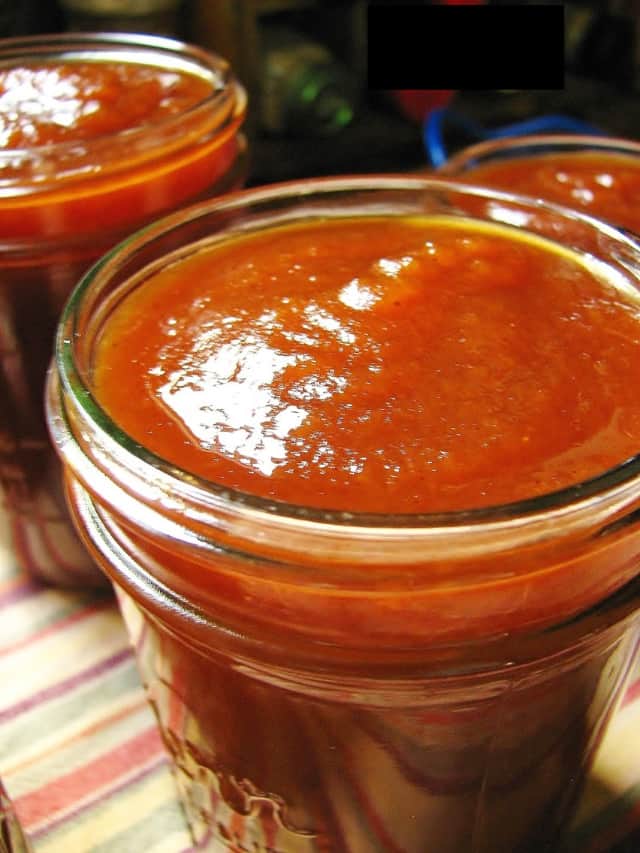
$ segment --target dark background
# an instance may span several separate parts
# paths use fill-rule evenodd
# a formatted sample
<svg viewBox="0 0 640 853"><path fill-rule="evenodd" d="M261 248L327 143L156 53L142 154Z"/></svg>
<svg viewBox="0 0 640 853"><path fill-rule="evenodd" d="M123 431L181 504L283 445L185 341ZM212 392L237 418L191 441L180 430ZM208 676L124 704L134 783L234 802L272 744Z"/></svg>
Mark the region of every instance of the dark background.
<svg viewBox="0 0 640 853"><path fill-rule="evenodd" d="M367 89L367 2L359 0L147 0L145 6L156 10L135 16L136 0L122 1L120 14L102 15L93 12L102 5L94 0L0 0L0 33L6 35L69 30L125 30L169 34L198 43L227 57L250 94L248 125L251 156L248 183L262 183L300 177L355 172L420 170L429 166L422 140L421 113L411 110L395 93ZM613 135L640 139L640 0L577 0L559 4L565 9L565 86L559 90L515 90L509 87L509 73L505 70L505 89L478 91L473 85L475 69L465 66L465 56L457 58L470 87L454 91L446 105L489 128L544 114L561 114L586 121ZM329 53L335 67L322 69L323 81L335 71L336 85L349 90L354 116L340 132L329 132L297 109L283 128L266 130L262 119L272 32L284 27L290 37L289 51L303 55L305 42L320 43ZM444 136L450 152L476 139L450 126ZM300 95L293 91L279 91L282 111ZM426 27L422 38L425 56L437 36ZM376 62L391 62L402 46L389 44L388 57L376 57ZM538 32L540 62L545 63L545 38ZM487 5L507 5L497 0L486 0ZM450 45L452 63L456 52L456 43ZM426 6L431 3L414 0L414 4ZM315 109L329 108L326 102Z"/></svg>

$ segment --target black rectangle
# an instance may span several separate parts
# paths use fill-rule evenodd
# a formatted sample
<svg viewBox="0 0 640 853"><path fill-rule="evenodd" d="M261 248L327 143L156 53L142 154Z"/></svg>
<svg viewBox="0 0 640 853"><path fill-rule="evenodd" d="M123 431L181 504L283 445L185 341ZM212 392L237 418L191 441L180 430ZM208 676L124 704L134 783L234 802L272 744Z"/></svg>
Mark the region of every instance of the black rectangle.
<svg viewBox="0 0 640 853"><path fill-rule="evenodd" d="M397 3L381 5L373 3L367 8L368 42L368 84L370 89L434 89L465 90L529 89L554 90L563 88L565 68L564 7L559 5L511 5L507 6L459 5L446 6Z"/></svg>

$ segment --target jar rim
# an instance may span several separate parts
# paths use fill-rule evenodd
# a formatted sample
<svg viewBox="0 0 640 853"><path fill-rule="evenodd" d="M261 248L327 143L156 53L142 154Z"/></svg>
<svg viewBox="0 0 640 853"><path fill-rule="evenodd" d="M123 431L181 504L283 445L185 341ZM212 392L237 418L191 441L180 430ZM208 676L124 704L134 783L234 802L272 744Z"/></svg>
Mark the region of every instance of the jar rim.
<svg viewBox="0 0 640 853"><path fill-rule="evenodd" d="M515 203L535 211L551 211L605 235L629 251L640 269L640 244L624 232L588 215L537 199L436 177L396 175L358 175L292 181L235 192L166 217L134 234L110 252L84 276L69 300L60 320L55 350L55 361L62 394L74 407L73 421L80 419L109 450L111 462L121 452L147 476L153 472L161 478L166 492L219 511L224 508L240 511L250 517L278 519L280 523L329 527L352 537L356 531L375 533L395 539L394 532L406 537L411 531L417 535L426 530L482 529L488 532L496 526L525 524L528 529L547 529L551 521L566 522L568 513L581 519L593 513L594 505L606 496L609 518L611 501L626 504L640 493L640 453L587 480L556 491L510 503L440 512L408 514L345 512L283 503L231 489L183 470L143 448L117 426L92 395L90 386L78 365L75 350L82 333L81 316L93 291L103 285L121 262L161 235L213 212L227 213L240 211L245 205L284 201L356 191L398 190L428 192L451 192L492 199L497 203Z"/></svg>
<svg viewBox="0 0 640 853"><path fill-rule="evenodd" d="M453 177L474 166L477 162L504 154L509 155L533 156L560 149L567 151L600 151L640 157L640 141L614 136L607 136L584 134L565 134L549 133L547 134L526 134L488 139L465 146L453 154L436 170L436 174L448 177Z"/></svg>
<svg viewBox="0 0 640 853"><path fill-rule="evenodd" d="M21 36L3 39L0 45L0 69L17 64L22 58L32 64L40 59L49 61L57 57L65 61L115 59L122 54L129 63L163 67L173 67L186 73L195 74L212 83L212 91L202 99L176 114L163 117L152 124L141 124L84 140L68 140L29 147L0 149L0 167L8 168L17 163L22 169L24 164L33 161L38 164L47 159L60 163L73 163L76 157L99 153L105 146L118 145L129 151L142 140L150 151L163 144L163 135L157 132L178 132L186 118L208 117L213 132L221 132L231 125L242 122L246 111L247 99L246 90L236 78L229 63L224 57L193 44L168 36L120 32L66 32L58 34ZM17 178L3 177L0 181L0 197L22 195L40 189L40 181L26 179L22 173ZM76 174L72 165L68 171L57 168L56 180ZM84 175L87 169L80 169L79 174Z"/></svg>

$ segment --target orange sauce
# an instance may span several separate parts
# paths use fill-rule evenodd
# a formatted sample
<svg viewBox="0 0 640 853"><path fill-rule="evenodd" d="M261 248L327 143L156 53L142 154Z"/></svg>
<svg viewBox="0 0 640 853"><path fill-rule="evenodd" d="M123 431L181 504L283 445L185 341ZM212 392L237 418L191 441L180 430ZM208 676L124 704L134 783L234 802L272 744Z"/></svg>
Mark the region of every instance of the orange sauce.
<svg viewBox="0 0 640 853"><path fill-rule="evenodd" d="M106 409L129 434L155 453L193 473L245 492L287 502L338 510L411 513L474 508L528 498L576 484L626 460L640 449L640 336L637 304L570 254L553 249L542 240L520 238L513 230L415 220L362 219L276 228L201 251L154 274L119 306L107 323L96 360L96 393Z"/></svg>
<svg viewBox="0 0 640 853"><path fill-rule="evenodd" d="M479 183L510 191L528 194L570 207L640 233L640 157L606 152L583 151L581 152L525 155L488 162L471 167L461 176Z"/></svg>
<svg viewBox="0 0 640 853"><path fill-rule="evenodd" d="M65 62L53 64L27 65L0 69L0 141L4 149L22 149L68 141L85 141L160 120L182 112L205 99L211 92L211 84L202 78L152 66L120 62Z"/></svg>
<svg viewBox="0 0 640 853"><path fill-rule="evenodd" d="M132 227L205 191L228 172L239 152L237 134L242 114L223 123L219 105L206 103L216 93L213 81L195 74L132 62L100 61L78 61L8 67L0 72L0 151L4 152L3 176L6 181L0 211L0 234L7 238L56 237Z"/></svg>

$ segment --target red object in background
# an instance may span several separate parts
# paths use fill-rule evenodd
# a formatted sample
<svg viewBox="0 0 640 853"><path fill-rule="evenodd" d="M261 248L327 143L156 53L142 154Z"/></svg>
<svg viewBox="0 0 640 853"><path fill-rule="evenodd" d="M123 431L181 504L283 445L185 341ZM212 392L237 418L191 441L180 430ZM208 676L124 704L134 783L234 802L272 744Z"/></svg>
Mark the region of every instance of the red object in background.
<svg viewBox="0 0 640 853"><path fill-rule="evenodd" d="M419 123L423 122L426 117L433 109L444 106L448 103L455 93L453 90L429 90L418 89L414 90L393 90L392 95L403 113L411 119Z"/></svg>

